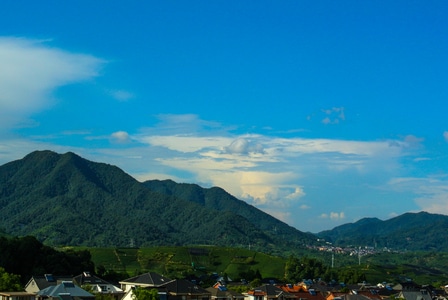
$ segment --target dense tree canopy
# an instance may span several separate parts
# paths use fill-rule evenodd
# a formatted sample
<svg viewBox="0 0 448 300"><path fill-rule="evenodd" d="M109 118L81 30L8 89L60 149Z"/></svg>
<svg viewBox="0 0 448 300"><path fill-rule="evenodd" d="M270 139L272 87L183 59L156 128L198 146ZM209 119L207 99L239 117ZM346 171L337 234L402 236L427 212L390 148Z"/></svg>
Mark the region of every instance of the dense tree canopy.
<svg viewBox="0 0 448 300"><path fill-rule="evenodd" d="M316 259L307 257L298 258L294 256L290 256L286 264L285 269L285 279L291 282L298 282L304 279L315 279L320 278L325 271L325 267L323 266L322 262Z"/></svg>
<svg viewBox="0 0 448 300"><path fill-rule="evenodd" d="M139 287L133 290L133 299L136 300L159 300L158 292L157 289L147 289Z"/></svg>
<svg viewBox="0 0 448 300"><path fill-rule="evenodd" d="M17 291L22 291L23 289L20 280L20 276L13 274L7 273L4 268L0 267L0 291L6 291L10 292Z"/></svg>
<svg viewBox="0 0 448 300"><path fill-rule="evenodd" d="M57 275L76 274L86 271L94 272L94 265L91 259L90 251L86 250L75 251L69 249L63 252L55 250L54 248L44 245L35 238L30 236L18 238L10 238L0 237L0 266L7 272L19 275L22 283L27 282L32 275L50 273Z"/></svg>

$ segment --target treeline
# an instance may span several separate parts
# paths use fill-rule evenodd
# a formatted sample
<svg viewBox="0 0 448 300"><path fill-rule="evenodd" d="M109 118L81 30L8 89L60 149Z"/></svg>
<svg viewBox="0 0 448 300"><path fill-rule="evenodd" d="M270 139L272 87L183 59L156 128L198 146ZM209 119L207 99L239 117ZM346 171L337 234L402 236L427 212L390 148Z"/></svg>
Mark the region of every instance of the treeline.
<svg viewBox="0 0 448 300"><path fill-rule="evenodd" d="M366 281L366 274L356 269L346 268L341 268L335 269L324 265L323 262L317 259L305 256L300 258L291 255L285 265L285 280L289 282L299 282L305 279L306 280L310 279L314 280L319 278L327 282L342 282L351 284Z"/></svg>
<svg viewBox="0 0 448 300"><path fill-rule="evenodd" d="M51 247L44 245L34 237L30 236L24 237L16 237L12 238L0 237L0 268L4 268L4 272L20 276L20 282L24 285L34 275L42 275L48 273L56 275L71 275L75 276L85 271L94 272L94 264L91 259L91 253L87 250L70 250L58 251Z"/></svg>

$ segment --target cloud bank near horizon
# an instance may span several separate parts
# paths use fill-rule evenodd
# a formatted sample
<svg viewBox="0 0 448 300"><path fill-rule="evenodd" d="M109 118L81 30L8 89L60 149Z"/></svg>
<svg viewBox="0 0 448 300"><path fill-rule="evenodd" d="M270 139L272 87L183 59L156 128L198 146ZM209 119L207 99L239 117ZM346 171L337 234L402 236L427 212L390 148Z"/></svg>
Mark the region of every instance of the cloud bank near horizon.
<svg viewBox="0 0 448 300"><path fill-rule="evenodd" d="M132 145L127 151L144 153L146 148L152 157L139 158L151 160L148 164L155 166L159 171L152 173L143 172L136 174L139 180L158 179L161 173L179 174L173 179L182 182L198 183L204 186L220 186L235 196L246 201L288 223L297 226L297 218L313 211L319 212L316 218L338 224L355 220L366 215L354 215L353 211L361 207L375 207L381 190L392 192L398 197L412 193L422 194L415 190L415 186L404 186L396 180L403 174L401 159L414 155L414 151L423 140L412 136L406 136L401 139L377 141L357 141L332 139L288 138L258 134L250 134L236 135L221 129L225 128L214 122L213 130L206 126L207 122L194 115L164 115L161 122L153 128L146 128L135 134L125 133L140 145ZM436 199L448 182L441 180L439 189L430 197L409 198L416 203L410 205L431 212L448 214L448 207ZM337 199L335 195L331 195L332 190L337 190L342 195L345 189L356 189L360 195L347 195L348 200ZM330 193L322 192L325 197L317 201L308 199L307 195L310 190L328 189ZM421 178L421 186L425 185L427 179ZM388 211L387 216L395 215L395 211ZM182 128L181 132L177 131L178 126ZM373 197L365 196L372 193Z"/></svg>

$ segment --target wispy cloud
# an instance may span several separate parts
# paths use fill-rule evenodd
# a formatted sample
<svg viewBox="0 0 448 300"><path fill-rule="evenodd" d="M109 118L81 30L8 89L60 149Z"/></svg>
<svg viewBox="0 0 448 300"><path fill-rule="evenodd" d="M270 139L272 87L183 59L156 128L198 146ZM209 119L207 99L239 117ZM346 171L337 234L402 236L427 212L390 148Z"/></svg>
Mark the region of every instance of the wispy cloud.
<svg viewBox="0 0 448 300"><path fill-rule="evenodd" d="M419 178L415 177L401 178L394 178L389 181L389 185L394 189L403 192L411 192L415 195L414 198L415 203L421 208L421 210L433 213L448 214L448 176L438 176L436 177L431 177Z"/></svg>
<svg viewBox="0 0 448 300"><path fill-rule="evenodd" d="M124 102L134 98L134 94L130 92L123 90L109 90L108 93L110 95L116 100Z"/></svg>
<svg viewBox="0 0 448 300"><path fill-rule="evenodd" d="M99 70L104 61L93 56L68 52L48 46L49 41L39 40L33 40L22 38L0 37L0 90L0 125L4 127L17 124L33 113L49 107L55 101L51 93L58 87L72 83L90 79L99 75Z"/></svg>
<svg viewBox="0 0 448 300"><path fill-rule="evenodd" d="M331 212L328 214L329 213L324 213L320 215L320 218L333 220L334 221L339 221L345 219L345 213L343 212Z"/></svg>
<svg viewBox="0 0 448 300"><path fill-rule="evenodd" d="M326 116L321 122L324 124L338 124L343 121L345 120L345 111L344 107L334 107L330 109L323 109L322 111Z"/></svg>

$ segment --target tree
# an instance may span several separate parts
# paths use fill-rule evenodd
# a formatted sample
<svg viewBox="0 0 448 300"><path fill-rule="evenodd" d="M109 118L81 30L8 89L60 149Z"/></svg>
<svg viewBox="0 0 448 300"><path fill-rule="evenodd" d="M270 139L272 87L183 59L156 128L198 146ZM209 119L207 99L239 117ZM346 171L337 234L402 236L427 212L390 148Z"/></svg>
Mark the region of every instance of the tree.
<svg viewBox="0 0 448 300"><path fill-rule="evenodd" d="M256 278L250 282L250 286L253 288L255 288L262 285L262 283L261 279L257 278Z"/></svg>
<svg viewBox="0 0 448 300"><path fill-rule="evenodd" d="M0 267L0 291L6 291L10 292L17 291L23 291L20 281L20 276L13 274L7 273L4 268Z"/></svg>
<svg viewBox="0 0 448 300"><path fill-rule="evenodd" d="M132 296L134 300L159 300L158 290L153 288L154 289L149 290L144 288L138 287L134 290L133 289L133 294Z"/></svg>
<svg viewBox="0 0 448 300"><path fill-rule="evenodd" d="M291 282L298 282L304 279L315 279L321 277L325 270L322 262L318 260L313 258L303 257L300 259L292 255L289 258L285 266L285 279Z"/></svg>

